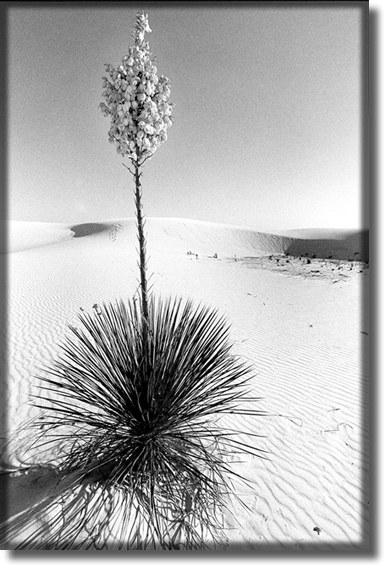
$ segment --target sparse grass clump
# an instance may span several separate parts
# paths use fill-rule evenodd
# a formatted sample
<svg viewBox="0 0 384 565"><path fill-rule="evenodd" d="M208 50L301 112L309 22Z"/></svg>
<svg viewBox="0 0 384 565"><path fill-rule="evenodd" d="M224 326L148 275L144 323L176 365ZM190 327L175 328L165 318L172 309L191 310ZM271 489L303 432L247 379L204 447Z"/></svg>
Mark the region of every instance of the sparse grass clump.
<svg viewBox="0 0 384 565"><path fill-rule="evenodd" d="M249 367L232 355L226 322L213 310L176 299L163 301L150 298L148 323L143 317L136 301L108 303L91 313L81 313L79 327L71 327L71 332L61 349L61 354L43 378L42 392L48 391L49 402L43 401L45 429L40 440L41 449L53 450L59 444L60 452L57 468L64 478L75 477L65 494L44 510L48 527L40 528L26 543L28 548L75 549L87 548L130 549L194 549L215 546L221 535L221 512L226 503L226 494L232 490L230 459L237 452L259 455L259 451L239 441L238 434L219 423L221 417L229 413L260 413L237 405L250 399L247 383L252 376Z"/></svg>

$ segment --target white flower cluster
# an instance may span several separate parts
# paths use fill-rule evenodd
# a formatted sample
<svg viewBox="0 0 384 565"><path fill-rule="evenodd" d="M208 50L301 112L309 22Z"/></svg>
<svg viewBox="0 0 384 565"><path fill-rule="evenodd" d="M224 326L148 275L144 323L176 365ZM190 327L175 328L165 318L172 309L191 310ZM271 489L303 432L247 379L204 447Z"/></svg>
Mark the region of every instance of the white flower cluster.
<svg viewBox="0 0 384 565"><path fill-rule="evenodd" d="M144 159L152 156L156 150L167 138L167 129L172 123L172 103L168 102L170 95L170 89L169 80L164 75L157 77L157 68L149 51L149 44L143 40L145 32L151 32L148 23L148 15L142 12L136 15L136 23L133 34L134 44L123 58L122 65L116 68L109 64L105 65L109 78L103 76L103 96L106 100L100 104L103 115L111 117L111 126L109 132L109 140L116 144L118 153L129 158L137 164L142 163Z"/></svg>

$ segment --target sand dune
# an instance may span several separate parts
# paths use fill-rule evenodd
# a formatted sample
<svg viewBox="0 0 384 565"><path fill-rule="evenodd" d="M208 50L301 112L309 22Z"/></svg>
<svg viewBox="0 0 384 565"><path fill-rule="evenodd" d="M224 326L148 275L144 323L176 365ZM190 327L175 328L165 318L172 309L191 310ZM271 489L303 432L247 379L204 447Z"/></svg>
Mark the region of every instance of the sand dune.
<svg viewBox="0 0 384 565"><path fill-rule="evenodd" d="M277 254L284 254L296 256L314 255L320 258L329 258L351 260L368 260L368 231L326 230L293 230L282 234L266 233L257 231L242 227L187 219L169 218L148 218L147 223L152 246L156 249L165 249L185 251L186 245L190 244L190 250L199 254L217 254L225 257L234 256ZM101 232L107 232L110 236L126 231L130 236L135 235L135 220L124 220L85 224L69 227L77 236L90 235Z"/></svg>
<svg viewBox="0 0 384 565"><path fill-rule="evenodd" d="M368 231L357 232L342 230L293 230L279 234L265 233L241 227L186 219L170 218L148 218L147 223L153 249L168 249L181 252L189 251L200 254L216 254L227 257L232 256L253 256L271 254L285 254L295 256L315 256L321 258L328 258L366 261L368 257ZM99 235L107 235L111 240L136 237L134 218L67 225L38 222L10 222L8 250L13 252L56 243L67 239Z"/></svg>
<svg viewBox="0 0 384 565"><path fill-rule="evenodd" d="M249 431L264 436L253 441L269 453L266 460L248 458L240 468L254 485L240 488L251 513L236 504L225 518L230 547L271 550L338 549L361 549L367 544L369 496L367 481L368 455L367 391L368 321L363 315L367 289L368 267L356 261L350 265L346 260L363 249L357 245L364 239L359 234L314 232L305 234L280 235L257 232L248 229L189 220L160 218L147 220L149 264L154 292L163 296L178 295L215 306L230 320L235 352L251 362L256 369L253 384L256 395L264 398L256 407L267 412L266 417L252 421L238 420L231 423L242 433ZM19 224L11 236L8 260L9 280L8 408L10 432L38 413L29 402L42 366L50 362L66 332L67 324L75 322L80 307L90 310L95 303L131 296L138 288L135 219L118 219L80 224ZM298 256L278 271L271 254L278 258L287 253ZM308 266L298 258L305 253L318 256ZM20 465L17 453L9 452L10 463ZM333 260L321 260L322 254L333 254ZM39 462L39 453L34 453L34 461Z"/></svg>
<svg viewBox="0 0 384 565"><path fill-rule="evenodd" d="M7 238L8 236L7 249L2 249L1 252L9 251L14 252L52 244L74 237L69 228L62 224L41 222L29 222L13 221L8 223Z"/></svg>
<svg viewBox="0 0 384 565"><path fill-rule="evenodd" d="M368 231L364 230L357 232L346 230L296 230L288 232L295 238L284 252L296 256L314 253L317 257L353 260L367 261L369 257L369 235Z"/></svg>

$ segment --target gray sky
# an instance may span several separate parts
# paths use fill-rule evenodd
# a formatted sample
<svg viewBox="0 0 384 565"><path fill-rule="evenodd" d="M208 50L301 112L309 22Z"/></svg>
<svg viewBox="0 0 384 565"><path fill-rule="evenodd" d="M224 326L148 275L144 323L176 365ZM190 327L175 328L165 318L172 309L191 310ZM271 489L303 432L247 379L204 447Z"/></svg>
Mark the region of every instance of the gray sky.
<svg viewBox="0 0 384 565"><path fill-rule="evenodd" d="M99 110L104 63L119 64L129 45L137 9L148 11L152 33L146 36L160 72L170 77L172 88L171 101L175 103L174 122L167 141L145 165L143 181L145 215L150 216L172 216L242 225L262 230L314 227L356 228L361 226L362 175L361 170L361 94L362 12L359 3L356 7L266 6L255 3L223 7L218 4L195 6L143 2L112 9L108 3L88 8L31 6L9 9L9 219L55 222L81 222L134 215L133 182L114 146L108 142L109 121Z"/></svg>

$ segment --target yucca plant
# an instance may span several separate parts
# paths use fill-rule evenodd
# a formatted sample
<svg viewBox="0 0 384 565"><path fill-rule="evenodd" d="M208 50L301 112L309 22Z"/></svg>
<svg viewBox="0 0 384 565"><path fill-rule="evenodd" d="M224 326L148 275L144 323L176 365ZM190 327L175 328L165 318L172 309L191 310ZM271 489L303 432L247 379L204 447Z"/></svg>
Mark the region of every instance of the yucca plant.
<svg viewBox="0 0 384 565"><path fill-rule="evenodd" d="M80 312L78 327L72 326L56 360L44 371L35 404L44 414L33 426L37 431L34 448L47 455L47 463L54 466L58 489L6 523L8 539L21 539L17 549L200 549L224 544L223 515L230 494L234 494L233 481L239 478L230 462L240 454L259 457L263 454L226 422L233 415L258 416L250 390L252 370L232 353L228 325L216 310L179 299L156 299L147 289L146 242L142 209L141 168L166 138L166 130L171 124L172 107L168 101L170 92L168 78L159 77L143 35L149 30L148 16L141 12L136 19L134 44L118 69L107 64L110 79L104 78L105 103L101 105L104 114L111 117L110 140L116 144L119 153L130 159L135 185L135 199L139 247L140 296L100 305L90 313Z"/></svg>
<svg viewBox="0 0 384 565"><path fill-rule="evenodd" d="M54 452L58 477L67 480L64 493L34 509L43 526L36 528L18 548L85 549L201 549L223 543L222 512L236 476L229 463L237 452L260 456L261 452L240 440L237 432L219 421L228 414L257 415L256 411L243 405L256 399L249 397L248 382L252 375L248 366L230 353L227 323L215 311L205 307L195 308L191 301L172 299L161 301L150 298L148 326L136 301L119 301L102 305L96 313L81 313L79 327L72 327L60 355L44 377L41 392L48 392L50 403L36 401L45 411L43 419L34 425L39 426L44 422L45 429L38 442L41 448ZM13 523L16 534L30 527L31 515L27 513Z"/></svg>

